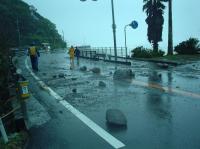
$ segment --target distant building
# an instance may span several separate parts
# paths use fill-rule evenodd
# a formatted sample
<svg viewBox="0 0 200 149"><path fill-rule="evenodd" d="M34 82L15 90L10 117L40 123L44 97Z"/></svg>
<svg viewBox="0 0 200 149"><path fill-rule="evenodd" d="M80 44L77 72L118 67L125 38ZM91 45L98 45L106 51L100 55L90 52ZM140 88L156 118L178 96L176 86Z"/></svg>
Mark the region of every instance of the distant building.
<svg viewBox="0 0 200 149"><path fill-rule="evenodd" d="M42 46L46 51L50 51L51 48L49 43L42 43Z"/></svg>

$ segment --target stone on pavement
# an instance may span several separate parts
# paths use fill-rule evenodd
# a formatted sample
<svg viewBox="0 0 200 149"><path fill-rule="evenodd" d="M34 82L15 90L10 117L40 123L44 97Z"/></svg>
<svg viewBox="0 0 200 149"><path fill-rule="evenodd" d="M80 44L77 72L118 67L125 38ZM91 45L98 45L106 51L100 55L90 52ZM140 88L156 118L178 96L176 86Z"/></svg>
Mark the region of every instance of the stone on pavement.
<svg viewBox="0 0 200 149"><path fill-rule="evenodd" d="M98 74L100 74L101 70L99 69L101 68L95 67L91 69L92 72Z"/></svg>
<svg viewBox="0 0 200 149"><path fill-rule="evenodd" d="M131 79L134 77L134 74L131 69L119 69L115 71L113 77L114 80L118 80Z"/></svg>
<svg viewBox="0 0 200 149"><path fill-rule="evenodd" d="M63 73L59 73L58 77L60 78L64 78L65 74Z"/></svg>
<svg viewBox="0 0 200 149"><path fill-rule="evenodd" d="M82 66L80 69L80 71L87 71L87 67L86 66Z"/></svg>
<svg viewBox="0 0 200 149"><path fill-rule="evenodd" d="M75 88L73 89L72 90L73 93L77 93L77 89Z"/></svg>
<svg viewBox="0 0 200 149"><path fill-rule="evenodd" d="M106 119L107 123L111 125L122 126L127 126L127 120L124 114L118 109L108 109L106 112Z"/></svg>
<svg viewBox="0 0 200 149"><path fill-rule="evenodd" d="M71 78L72 82L73 81L77 80L77 78Z"/></svg>
<svg viewBox="0 0 200 149"><path fill-rule="evenodd" d="M99 87L106 87L106 83L102 81L99 81Z"/></svg>
<svg viewBox="0 0 200 149"><path fill-rule="evenodd" d="M51 77L56 78L57 78L57 75L54 75Z"/></svg>
<svg viewBox="0 0 200 149"><path fill-rule="evenodd" d="M161 68L166 69L170 66L168 64L164 63L157 63L157 67L158 66Z"/></svg>

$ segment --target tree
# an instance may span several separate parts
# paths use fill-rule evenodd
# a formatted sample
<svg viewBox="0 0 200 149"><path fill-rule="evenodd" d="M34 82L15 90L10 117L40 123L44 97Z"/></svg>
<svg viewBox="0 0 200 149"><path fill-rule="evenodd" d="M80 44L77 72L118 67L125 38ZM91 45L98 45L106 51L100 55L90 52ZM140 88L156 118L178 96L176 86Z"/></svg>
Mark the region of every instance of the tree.
<svg viewBox="0 0 200 149"><path fill-rule="evenodd" d="M169 12L168 21L168 55L173 55L173 33L172 18L172 0L168 0L168 4L169 6L168 7L169 11L168 14Z"/></svg>
<svg viewBox="0 0 200 149"><path fill-rule="evenodd" d="M34 41L37 43L41 43L46 42L50 43L52 47L56 48L59 47L63 47L66 43L63 41L56 28L56 27L57 26L47 19L43 17L38 13L36 11L32 6L30 6L21 0L6 0L0 2L0 34L0 46L1 48L3 43L3 45L7 44L6 48L13 47L24 46L28 45Z"/></svg>
<svg viewBox="0 0 200 149"><path fill-rule="evenodd" d="M198 54L200 47L199 40L196 38L189 38L189 39L180 43L176 46L175 47L175 51L179 54Z"/></svg>
<svg viewBox="0 0 200 149"><path fill-rule="evenodd" d="M146 12L147 16L146 20L145 20L148 26L147 32L148 40L153 46L153 48L154 52L158 52L158 42L162 41L162 35L164 20L163 14L164 14L165 5L162 3L168 1L166 0L143 0L144 3L143 10L144 11Z"/></svg>

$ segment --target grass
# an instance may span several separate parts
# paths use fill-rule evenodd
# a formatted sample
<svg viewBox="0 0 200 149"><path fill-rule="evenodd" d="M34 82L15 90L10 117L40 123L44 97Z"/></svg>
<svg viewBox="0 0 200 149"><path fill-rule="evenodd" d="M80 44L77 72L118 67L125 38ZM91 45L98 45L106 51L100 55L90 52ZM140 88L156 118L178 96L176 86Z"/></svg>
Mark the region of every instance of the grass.
<svg viewBox="0 0 200 149"><path fill-rule="evenodd" d="M28 137L28 134L25 132L19 132L21 133L16 133L11 135L10 137L9 135L9 142L6 144L5 145L2 139L0 139L0 148L3 149L22 149L24 147L24 143L25 144Z"/></svg>

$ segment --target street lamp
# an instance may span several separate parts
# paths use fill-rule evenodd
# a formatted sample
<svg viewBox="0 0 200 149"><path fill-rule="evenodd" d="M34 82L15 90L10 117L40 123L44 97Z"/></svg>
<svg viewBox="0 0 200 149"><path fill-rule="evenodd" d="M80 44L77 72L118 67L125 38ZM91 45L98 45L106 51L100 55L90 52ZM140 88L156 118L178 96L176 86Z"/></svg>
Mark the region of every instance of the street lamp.
<svg viewBox="0 0 200 149"><path fill-rule="evenodd" d="M127 40L126 35L126 28L129 26L133 28L134 29L136 29L138 26L138 22L134 20L134 22L133 20L130 24L126 25L125 24L124 31L125 39L125 43L126 57L126 63L127 61L127 54L128 56L127 51L127 43L126 38Z"/></svg>
<svg viewBox="0 0 200 149"><path fill-rule="evenodd" d="M114 4L113 0L111 0L112 12L112 22L113 36L114 47L115 61L117 61L117 51L116 38L116 26L115 21L114 8ZM80 1L84 2L87 0L81 0ZM98 1L96 0L91 0L94 1Z"/></svg>

